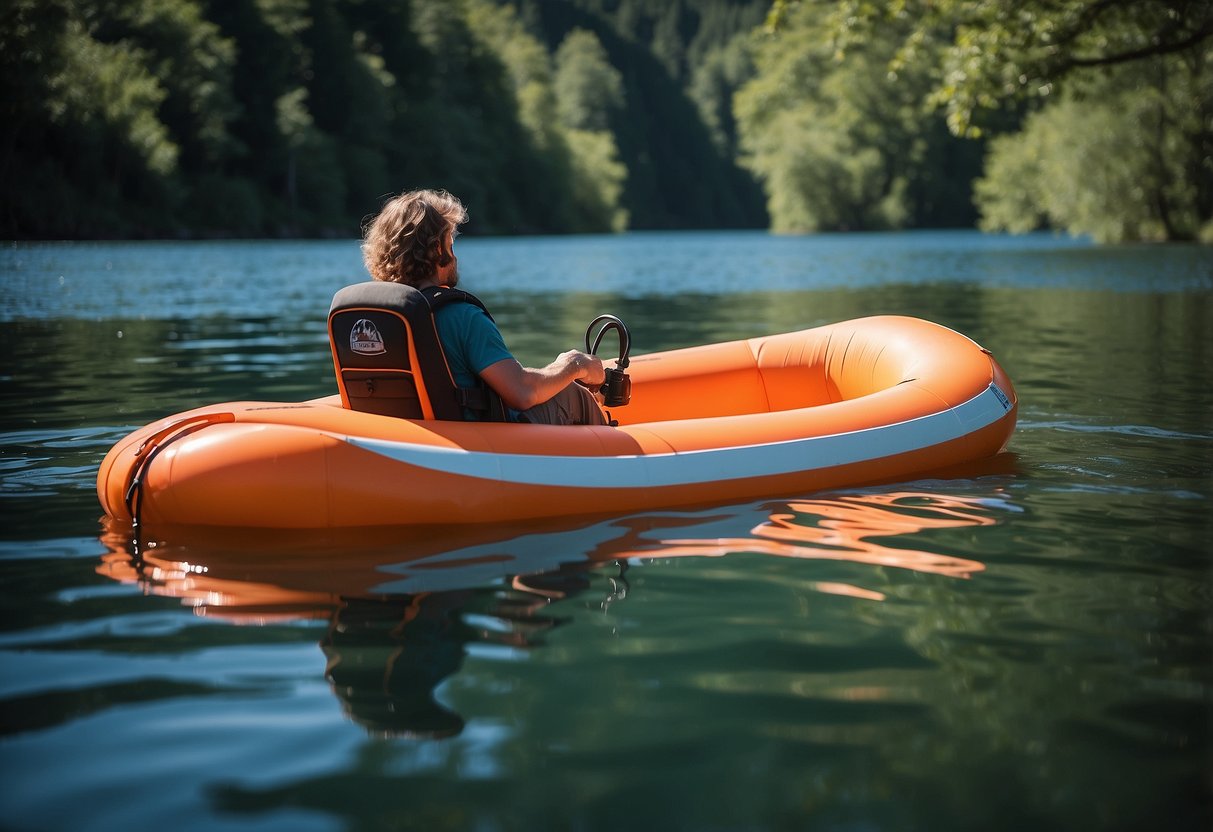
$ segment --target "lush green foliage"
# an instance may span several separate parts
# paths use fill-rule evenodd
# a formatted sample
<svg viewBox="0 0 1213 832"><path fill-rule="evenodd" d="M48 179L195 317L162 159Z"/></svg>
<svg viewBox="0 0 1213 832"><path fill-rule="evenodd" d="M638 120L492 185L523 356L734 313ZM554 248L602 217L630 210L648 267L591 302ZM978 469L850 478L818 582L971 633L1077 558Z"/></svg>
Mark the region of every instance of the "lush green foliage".
<svg viewBox="0 0 1213 832"><path fill-rule="evenodd" d="M1028 231L1042 224L1092 236L1099 241L1191 239L1201 237L1213 243L1213 193L1210 151L1213 146L1213 63L1193 54L1186 57L1164 56L1115 69L1087 84L1062 93L1059 100L1029 116L1021 133L999 137L992 145L984 178L977 182L976 197L983 214L982 227L993 230Z"/></svg>
<svg viewBox="0 0 1213 832"><path fill-rule="evenodd" d="M1213 3L1205 0L979 0L776 0L767 24L770 34L757 45L761 75L739 98L749 164L766 182L776 227L839 227L837 201L851 198L881 219L893 218L874 198L888 199L896 190L870 191L871 170L858 161L869 150L885 153L877 142L857 142L843 103L830 97L824 78L847 78L875 61L886 69L884 121L910 101L921 100L923 128L942 111L953 134L972 137L996 135L976 195L984 228L1021 231L1047 225L1107 241L1213 238ZM817 51L811 81L780 106L799 109L803 123L830 138L813 151L778 149L763 130L771 108L761 100L765 85L777 85L781 62L795 61L807 48ZM847 187L824 191L817 183L824 175L805 171L807 160ZM913 170L919 167L912 154L901 154ZM856 98L851 82L843 97ZM882 126L881 139L896 129ZM933 181L942 171L927 170Z"/></svg>
<svg viewBox="0 0 1213 832"><path fill-rule="evenodd" d="M731 98L740 76L713 86L700 83L700 94L694 94L699 68L763 20L770 0L517 0L520 17L531 23L549 49L557 50L573 30L594 33L611 65L619 71L623 102L606 117L627 174L620 199L633 228L721 227L747 227L766 224L761 192L751 176L738 166L728 137L732 131ZM706 109L726 115L714 122L704 116Z"/></svg>
<svg viewBox="0 0 1213 832"><path fill-rule="evenodd" d="M473 231L572 232L648 228L769 226L786 231L973 225L1019 231L1048 225L1105 240L1213 238L1213 3L1208 0L360 0L11 0L0 7L0 237L352 234L387 194L414 187L446 187L470 205Z"/></svg>
<svg viewBox="0 0 1213 832"><path fill-rule="evenodd" d="M6 183L0 237L351 234L388 193L412 187L446 187L469 203L474 230L508 232L612 230L626 227L629 216L646 227L760 224L765 221L756 189L726 153L718 152L680 85L663 70L659 81L624 79L618 67L639 56L659 66L647 48L623 38L604 13L585 13L587 25L565 25L559 8L481 0L11 0L0 13L0 168ZM664 149L650 141L657 132L673 139ZM650 107L656 89L669 106ZM650 121L637 131L637 112Z"/></svg>
<svg viewBox="0 0 1213 832"><path fill-rule="evenodd" d="M907 27L903 25L875 34L839 61L832 41L830 23L818 5L806 3L788 11L778 37L759 36L755 51L757 74L735 98L744 160L765 182L774 229L782 231L893 228L915 225L965 225L973 221L965 186L978 172L979 158L972 148L947 133L942 118L927 111L922 102L930 87L929 66L909 64L892 80L888 66ZM951 172L956 169L962 183L957 194Z"/></svg>
<svg viewBox="0 0 1213 832"><path fill-rule="evenodd" d="M845 52L851 45L864 43L872 34L898 22L912 22L891 68L895 70L912 62L927 61L939 66L932 102L946 107L951 128L958 133L981 132L976 118L1010 99L1026 97L1047 98L1067 76L1102 67L1122 65L1157 56L1201 51L1213 31L1213 5L1207 0L892 0L879 4L863 0L832 0L828 14L836 47ZM800 0L777 0L773 9L773 25Z"/></svg>
<svg viewBox="0 0 1213 832"><path fill-rule="evenodd" d="M585 227L621 230L627 226L627 212L619 205L627 168L621 164L610 121L623 105L623 88L620 74L611 64L597 36L586 30L574 29L564 38L556 52L555 91L560 122L570 127L568 135L575 173L573 205L585 213L578 223Z"/></svg>

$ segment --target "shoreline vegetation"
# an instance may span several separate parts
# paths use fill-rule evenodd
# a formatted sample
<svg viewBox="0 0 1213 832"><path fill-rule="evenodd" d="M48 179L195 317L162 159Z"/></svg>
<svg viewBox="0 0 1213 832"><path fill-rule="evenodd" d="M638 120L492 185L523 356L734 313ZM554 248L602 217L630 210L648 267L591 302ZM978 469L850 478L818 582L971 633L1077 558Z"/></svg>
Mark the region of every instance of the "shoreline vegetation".
<svg viewBox="0 0 1213 832"><path fill-rule="evenodd" d="M1213 3L1208 0L882 0L133 0L9 0L0 14L0 239L199 239L351 237L389 194L416 187L446 187L469 204L472 234L547 234L760 227L783 233L964 227L1013 232L1052 229L1107 242L1191 240L1213 243Z"/></svg>

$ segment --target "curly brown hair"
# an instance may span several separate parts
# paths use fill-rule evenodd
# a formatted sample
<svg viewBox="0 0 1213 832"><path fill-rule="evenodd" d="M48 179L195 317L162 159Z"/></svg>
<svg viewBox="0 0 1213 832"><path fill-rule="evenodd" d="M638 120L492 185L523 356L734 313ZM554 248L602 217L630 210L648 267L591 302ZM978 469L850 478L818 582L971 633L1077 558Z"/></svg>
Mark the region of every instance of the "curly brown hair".
<svg viewBox="0 0 1213 832"><path fill-rule="evenodd" d="M444 190L417 190L402 194L388 201L377 216L364 227L362 253L367 270L374 279L416 286L434 277L440 267L446 266L451 259L450 242L457 232L458 225L468 220L467 212L460 200Z"/></svg>

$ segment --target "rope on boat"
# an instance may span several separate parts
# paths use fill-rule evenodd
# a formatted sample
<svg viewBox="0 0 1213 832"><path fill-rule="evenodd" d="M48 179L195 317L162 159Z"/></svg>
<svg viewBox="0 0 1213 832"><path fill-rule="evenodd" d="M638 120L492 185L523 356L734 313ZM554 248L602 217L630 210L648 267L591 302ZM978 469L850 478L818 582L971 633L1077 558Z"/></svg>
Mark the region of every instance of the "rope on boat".
<svg viewBox="0 0 1213 832"><path fill-rule="evenodd" d="M124 495L125 505L132 518L132 556L137 565L141 560L140 537L142 526L141 516L144 492L143 484L152 461L169 445L182 438L210 425L235 421L235 415L230 412L200 414L175 421L145 439L135 451L135 458L143 457L132 468L130 481Z"/></svg>

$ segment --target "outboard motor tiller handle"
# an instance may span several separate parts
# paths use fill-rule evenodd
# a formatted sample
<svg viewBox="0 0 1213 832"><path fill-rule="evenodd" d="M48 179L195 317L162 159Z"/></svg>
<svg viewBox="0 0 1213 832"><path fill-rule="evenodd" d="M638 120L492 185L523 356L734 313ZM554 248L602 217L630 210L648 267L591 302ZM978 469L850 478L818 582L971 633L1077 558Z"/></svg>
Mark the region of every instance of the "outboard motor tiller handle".
<svg viewBox="0 0 1213 832"><path fill-rule="evenodd" d="M586 332L586 351L590 354L596 355L604 334L609 329L616 329L619 339L619 357L614 368L604 368L605 380L600 389L605 407L619 407L629 404L631 395L631 381L625 371L629 364L630 334L622 321L614 315L605 314L599 316L591 322ZM604 324L591 345L591 333L600 322Z"/></svg>

